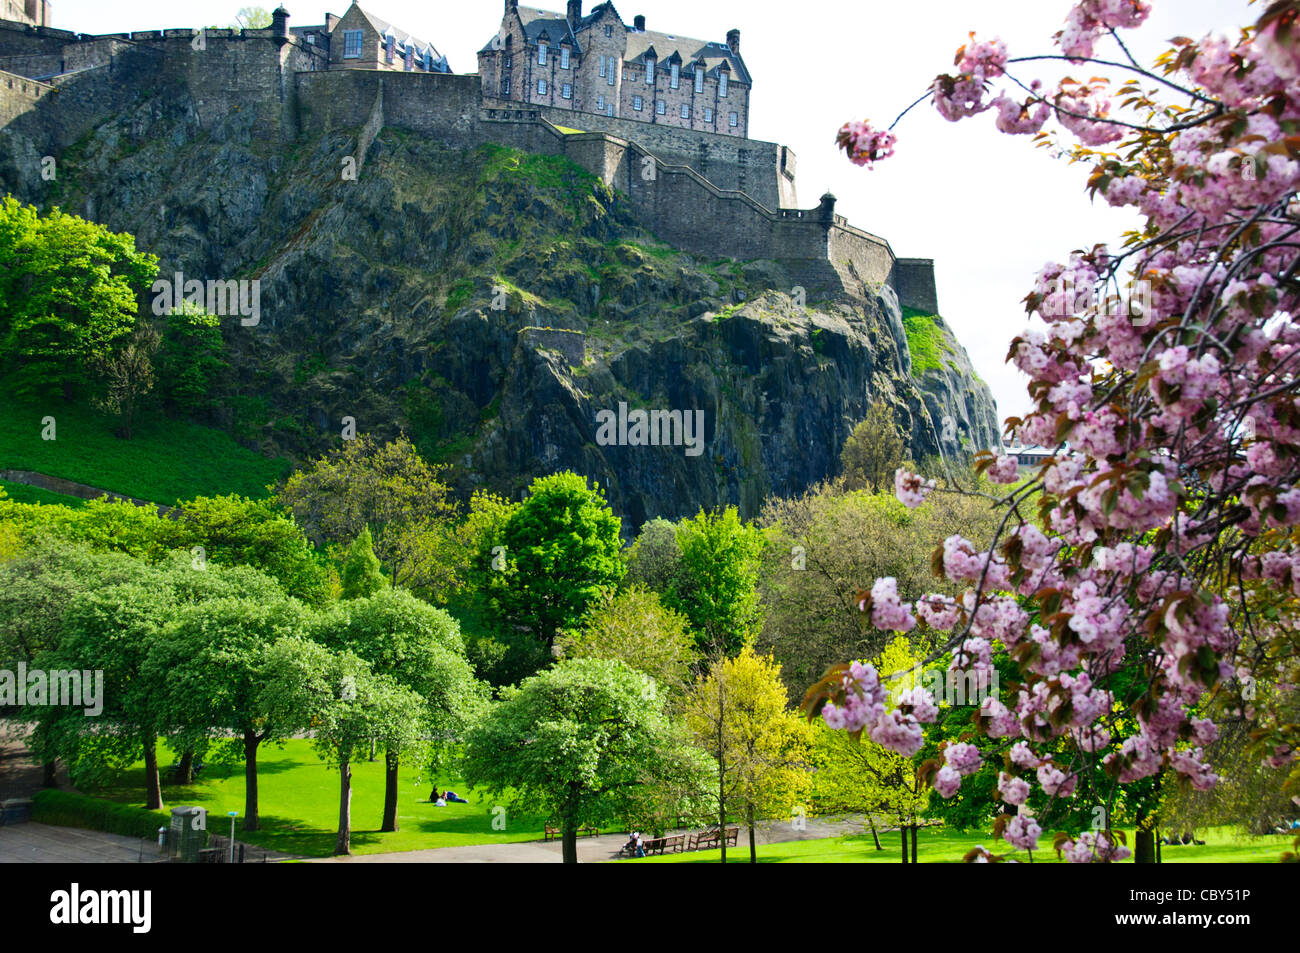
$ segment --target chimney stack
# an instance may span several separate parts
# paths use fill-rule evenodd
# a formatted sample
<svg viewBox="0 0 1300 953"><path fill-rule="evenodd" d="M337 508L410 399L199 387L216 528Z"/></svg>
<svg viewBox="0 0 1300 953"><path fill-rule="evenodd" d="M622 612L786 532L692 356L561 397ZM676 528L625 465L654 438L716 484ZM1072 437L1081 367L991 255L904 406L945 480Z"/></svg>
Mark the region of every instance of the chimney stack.
<svg viewBox="0 0 1300 953"><path fill-rule="evenodd" d="M636 15L634 18L634 29L638 32L645 32L645 15Z"/></svg>
<svg viewBox="0 0 1300 953"><path fill-rule="evenodd" d="M732 29L727 34L726 43L734 55L740 55L740 29Z"/></svg>
<svg viewBox="0 0 1300 953"><path fill-rule="evenodd" d="M517 10L518 4L518 0L505 0L505 14L508 15Z"/></svg>
<svg viewBox="0 0 1300 953"><path fill-rule="evenodd" d="M582 19L582 0L568 0L568 8L567 15L570 22L575 24Z"/></svg>

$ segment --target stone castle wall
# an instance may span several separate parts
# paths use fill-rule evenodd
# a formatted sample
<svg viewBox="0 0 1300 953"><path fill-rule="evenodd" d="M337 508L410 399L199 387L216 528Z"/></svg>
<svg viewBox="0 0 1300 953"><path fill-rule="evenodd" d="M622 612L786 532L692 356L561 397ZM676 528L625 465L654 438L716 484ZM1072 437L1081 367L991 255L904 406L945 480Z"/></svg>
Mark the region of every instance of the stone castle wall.
<svg viewBox="0 0 1300 953"><path fill-rule="evenodd" d="M484 99L478 75L326 68L321 51L292 37L276 37L271 30L207 30L198 49L191 29L91 37L45 28L0 22L0 62L62 72L47 85L17 76L0 78L0 119L31 137L39 149L56 155L145 92L170 84L185 86L203 126L236 110L248 117L258 138L285 143L310 130L345 129L357 132L361 154L380 124L405 128L464 150L490 141L538 153L565 155L627 196L643 225L664 240L692 253L715 257L779 259L806 289L861 294L891 283L903 304L937 314L932 261L896 258L885 240L853 227L834 213L833 198L814 209L794 209L794 155L777 144L582 114L583 133L564 133L555 124L578 118L570 112Z"/></svg>

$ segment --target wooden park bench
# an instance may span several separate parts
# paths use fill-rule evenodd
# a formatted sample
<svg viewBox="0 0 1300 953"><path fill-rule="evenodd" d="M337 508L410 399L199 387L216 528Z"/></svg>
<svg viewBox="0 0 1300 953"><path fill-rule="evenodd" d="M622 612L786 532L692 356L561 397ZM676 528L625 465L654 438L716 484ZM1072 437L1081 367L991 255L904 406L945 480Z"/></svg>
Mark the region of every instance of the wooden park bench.
<svg viewBox="0 0 1300 953"><path fill-rule="evenodd" d="M739 826L725 828L725 835L720 834L719 830L715 828L691 834L685 849L690 850L706 850L720 847L724 836L726 845L730 847L738 845Z"/></svg>
<svg viewBox="0 0 1300 953"><path fill-rule="evenodd" d="M550 841L557 838L562 837L563 831L559 828L548 825L544 825L544 841ZM578 835L597 836L599 833L598 828L589 825L579 828Z"/></svg>

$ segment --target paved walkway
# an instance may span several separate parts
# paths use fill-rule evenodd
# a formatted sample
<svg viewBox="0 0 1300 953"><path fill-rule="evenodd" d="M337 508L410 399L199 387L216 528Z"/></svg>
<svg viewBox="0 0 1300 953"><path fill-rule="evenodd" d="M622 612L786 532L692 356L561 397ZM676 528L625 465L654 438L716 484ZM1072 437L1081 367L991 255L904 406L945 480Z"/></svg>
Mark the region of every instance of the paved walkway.
<svg viewBox="0 0 1300 953"><path fill-rule="evenodd" d="M54 826L31 822L0 827L0 864L11 863L128 863L149 862L157 858L157 847L138 838L68 827Z"/></svg>
<svg viewBox="0 0 1300 953"><path fill-rule="evenodd" d="M384 863L562 863L562 845L558 839L553 841L534 841L506 844L480 845L314 859L310 862L353 864ZM756 842L761 844L822 838L862 832L865 826L860 818L809 819L799 831L789 822L770 822L759 826L756 832ZM627 840L627 834L606 834L593 837L579 837L578 842L578 862L593 863L620 859L620 850ZM728 850L748 854L748 830L742 825L737 846ZM674 831L669 833L684 833L688 831Z"/></svg>

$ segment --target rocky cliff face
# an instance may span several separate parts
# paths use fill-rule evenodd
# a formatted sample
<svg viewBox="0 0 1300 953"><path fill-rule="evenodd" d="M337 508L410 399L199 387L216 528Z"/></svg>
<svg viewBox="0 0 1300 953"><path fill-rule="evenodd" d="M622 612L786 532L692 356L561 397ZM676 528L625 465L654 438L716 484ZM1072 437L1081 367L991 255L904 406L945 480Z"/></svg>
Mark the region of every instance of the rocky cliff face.
<svg viewBox="0 0 1300 953"><path fill-rule="evenodd" d="M268 452L307 456L337 442L345 417L355 418L357 430L384 436L404 431L431 457L450 466L449 476L462 492L481 485L514 495L535 476L569 467L600 480L628 529L653 516L676 517L729 502L751 517L768 494L788 494L835 473L842 442L875 398L885 398L917 457L996 445L997 421L991 398L945 325L949 362L921 370L909 350L909 329L889 289L871 298L795 301L794 282L774 261L707 260L678 253L640 228L618 195L568 161L491 147L458 153L394 128L381 131L354 179L345 176L357 141L338 134L304 138L290 151L276 150L252 136L252 118L233 112L212 130L202 130L183 91L144 100L60 156L56 183L32 175L31 145L13 134L0 138L0 186L37 205L57 205L127 232L162 258L162 274L204 279L258 279L261 323L246 328L235 315L222 321L236 370L219 424ZM635 445L637 411L703 412L702 447ZM597 422L619 409L632 424L625 445L611 444Z"/></svg>

